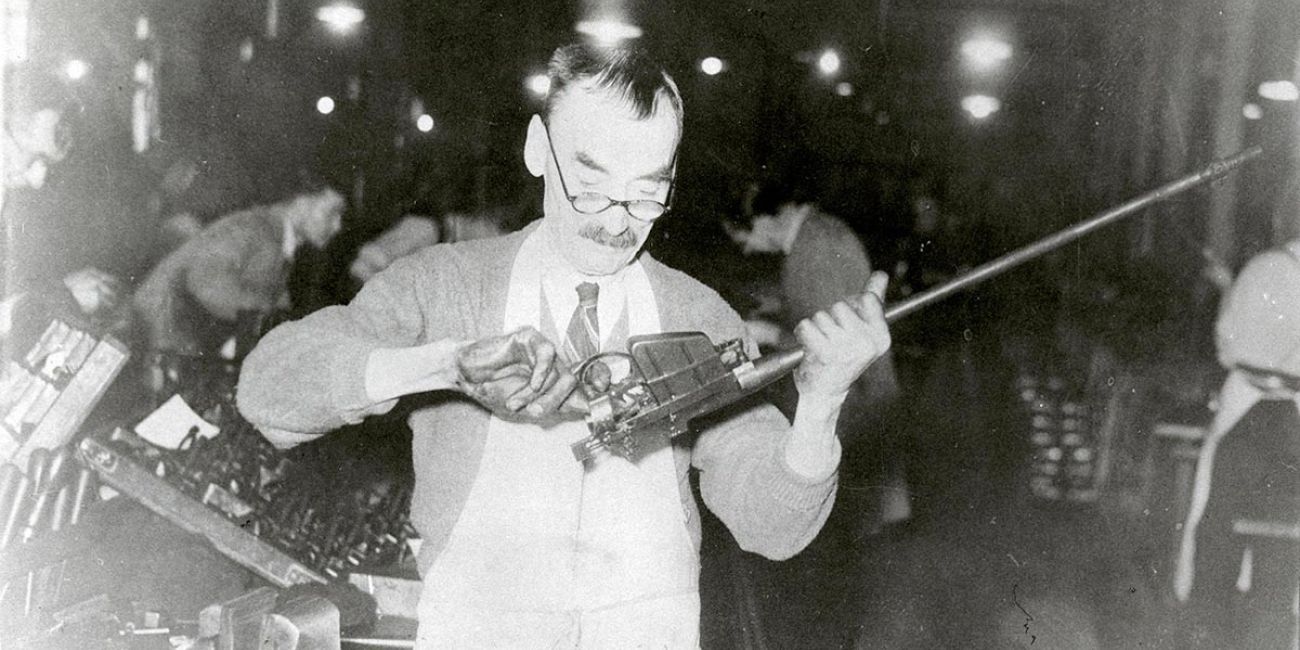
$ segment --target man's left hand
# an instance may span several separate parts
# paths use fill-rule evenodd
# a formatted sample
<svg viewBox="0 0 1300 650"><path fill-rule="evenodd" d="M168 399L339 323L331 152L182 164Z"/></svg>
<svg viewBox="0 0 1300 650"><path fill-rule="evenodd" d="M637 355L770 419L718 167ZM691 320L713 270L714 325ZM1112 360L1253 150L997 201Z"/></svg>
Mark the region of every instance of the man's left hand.
<svg viewBox="0 0 1300 650"><path fill-rule="evenodd" d="M854 300L838 302L827 310L819 312L799 323L794 332L805 351L805 358L793 377L801 395L818 395L842 399L853 384L871 364L887 352L892 342L883 311L883 303L888 277L884 272L876 271L869 277L866 293Z"/></svg>

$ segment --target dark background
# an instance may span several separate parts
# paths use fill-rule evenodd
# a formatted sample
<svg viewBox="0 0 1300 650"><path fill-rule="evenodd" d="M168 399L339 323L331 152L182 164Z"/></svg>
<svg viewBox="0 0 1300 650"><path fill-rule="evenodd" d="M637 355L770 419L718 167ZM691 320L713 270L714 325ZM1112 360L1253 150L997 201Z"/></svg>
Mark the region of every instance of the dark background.
<svg viewBox="0 0 1300 650"><path fill-rule="evenodd" d="M121 258L149 257L130 249L150 227L135 203L171 157L186 152L207 161L186 206L206 218L276 193L299 168L316 168L349 193L354 203L345 240L368 237L417 202L435 211L480 209L529 199L538 192L519 160L525 126L538 101L524 87L525 76L541 71L553 47L574 39L574 22L599 8L614 7L646 31L642 41L674 71L689 107L676 216L661 229L692 231L692 220L731 210L741 186L754 178L792 173L808 181L821 205L848 219L878 256L911 225L906 200L910 187L929 182L946 213L979 233L993 252L1022 243L1251 143L1265 144L1272 158L1223 182L1213 201L1193 193L1162 209L1171 219L1141 219L1074 248L1091 273L1139 260L1181 279L1197 277L1205 244L1234 266L1270 243L1297 234L1294 173L1296 104L1259 99L1253 91L1264 80L1294 78L1299 8L1287 0L1223 2L1032 0L741 2L512 3L368 2L366 21L352 34L331 33L313 14L320 2L301 0L182 2L40 0L30 6L30 59L11 68L12 102L21 102L27 84L45 83L52 73L84 106L73 160L59 172L68 183L68 221L105 236L83 238ZM157 141L142 155L129 151L132 67L141 57L156 64L161 115ZM960 43L981 28L999 33L1014 46L1013 57L991 73L977 74L961 63ZM959 107L960 96L976 91L1000 97L1003 109L984 121L971 120ZM825 48L837 49L844 64L832 79L818 74L814 61ZM76 83L56 76L71 57L91 63L90 74ZM429 134L416 131L410 106L418 98L437 124ZM721 57L727 68L718 76L702 75L697 64L705 56ZM326 94L338 103L332 115L315 112L316 98ZM1240 109L1248 101L1262 106L1262 119L1245 120ZM134 38L140 16L149 19L149 38ZM267 14L273 4L278 15L275 36L268 35ZM853 84L849 97L834 92L839 82ZM239 56L245 42L253 47L250 61Z"/></svg>

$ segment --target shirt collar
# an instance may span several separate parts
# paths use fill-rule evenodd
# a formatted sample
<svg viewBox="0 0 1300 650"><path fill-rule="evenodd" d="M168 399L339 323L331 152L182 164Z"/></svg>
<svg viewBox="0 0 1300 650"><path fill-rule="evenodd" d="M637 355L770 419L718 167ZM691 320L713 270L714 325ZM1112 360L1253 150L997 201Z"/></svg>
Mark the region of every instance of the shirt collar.
<svg viewBox="0 0 1300 650"><path fill-rule="evenodd" d="M283 240L282 253L286 259L292 259L300 242L299 241L296 231L293 227L289 218L282 219L283 229Z"/></svg>

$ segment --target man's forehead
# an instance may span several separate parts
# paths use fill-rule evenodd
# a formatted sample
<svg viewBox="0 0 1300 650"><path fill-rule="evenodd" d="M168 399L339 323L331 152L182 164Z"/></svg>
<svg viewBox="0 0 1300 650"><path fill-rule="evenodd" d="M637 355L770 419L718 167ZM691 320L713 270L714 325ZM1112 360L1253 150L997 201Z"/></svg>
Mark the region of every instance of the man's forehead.
<svg viewBox="0 0 1300 650"><path fill-rule="evenodd" d="M554 102L548 119L549 129L557 144L582 149L602 149L607 147L628 148L632 145L648 148L662 148L670 152L675 149L680 133L677 117L667 102L661 102L650 116L643 118L638 117L632 104L618 95L600 89L570 88Z"/></svg>
<svg viewBox="0 0 1300 650"><path fill-rule="evenodd" d="M552 114L565 109L577 106L588 106L623 117L644 116L646 111L641 110L632 100L631 91L625 92L616 87L603 85L601 81L592 76L574 81L564 87L549 103ZM676 112L665 90L657 92L652 109L653 114L665 113L670 116L676 116Z"/></svg>

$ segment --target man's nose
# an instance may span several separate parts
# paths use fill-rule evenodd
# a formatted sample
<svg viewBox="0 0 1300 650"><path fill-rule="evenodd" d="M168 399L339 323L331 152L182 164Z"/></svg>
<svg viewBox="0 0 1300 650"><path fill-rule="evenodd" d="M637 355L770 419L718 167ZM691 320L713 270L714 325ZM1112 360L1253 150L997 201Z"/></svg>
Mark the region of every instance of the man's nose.
<svg viewBox="0 0 1300 650"><path fill-rule="evenodd" d="M610 207L599 214L600 221L601 225L606 232L615 235L621 234L630 227L630 221L631 217L626 205L611 205Z"/></svg>

